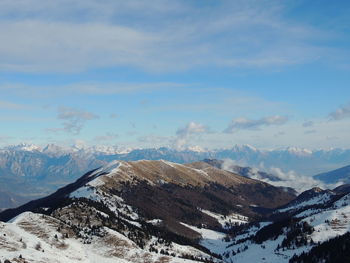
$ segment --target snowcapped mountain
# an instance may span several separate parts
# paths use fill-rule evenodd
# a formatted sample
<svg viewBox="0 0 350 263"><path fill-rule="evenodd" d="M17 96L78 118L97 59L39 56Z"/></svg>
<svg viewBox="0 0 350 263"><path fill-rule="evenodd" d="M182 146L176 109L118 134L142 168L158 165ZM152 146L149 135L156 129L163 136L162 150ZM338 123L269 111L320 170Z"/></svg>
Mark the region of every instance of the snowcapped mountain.
<svg viewBox="0 0 350 263"><path fill-rule="evenodd" d="M350 164L350 149L345 149L313 150L295 147L290 147L283 149L265 150L261 150L249 145L236 145L229 149L205 150L197 146L184 150L177 150L164 147L156 149L126 149L115 146L103 146L101 145L89 147L80 145L74 145L71 147L63 147L52 144L42 147L30 144L21 144L14 146L10 146L3 148L0 152L13 151L39 152L45 154L57 156L62 156L74 153L80 155L91 155L98 159L110 161L116 159L131 161L144 159L151 160L158 160L162 159L180 163L185 163L197 161L205 159L231 159L241 166L260 167L262 163L265 167L277 167L287 171L292 170L300 174L307 175L312 175Z"/></svg>
<svg viewBox="0 0 350 263"><path fill-rule="evenodd" d="M105 164L105 162L98 160L93 156L83 153L77 153L64 151L60 148L56 146L50 145L42 149L35 147L30 147L21 145L20 147L10 147L0 151L0 191L13 195L24 197L21 199L32 199L37 197L46 195L61 186L73 181L83 173ZM11 206L11 203L6 204Z"/></svg>
<svg viewBox="0 0 350 263"><path fill-rule="evenodd" d="M6 150L13 151L41 151L41 148L39 146L32 144L20 143L22 144L15 145L11 145L6 147L0 150L4 151Z"/></svg>
<svg viewBox="0 0 350 263"><path fill-rule="evenodd" d="M228 242L222 251L223 259L227 262L251 262L252 258L256 262L274 262L278 263L289 262L347 262L348 253L346 250L350 241L349 235L350 227L350 193L340 195L328 190L312 189L303 193L290 203L282 208L276 209L268 221L257 222L245 225L231 234ZM343 241L342 245L339 244L339 239ZM324 249L323 254L318 250ZM330 258L329 255L335 256ZM336 257L338 261L334 261Z"/></svg>
<svg viewBox="0 0 350 263"><path fill-rule="evenodd" d="M324 190L320 188L315 187L300 194L298 197L288 204L278 209L278 210L274 213L278 215L286 213L290 214L305 210L309 207L322 206L332 200L337 196L336 192L329 190Z"/></svg>

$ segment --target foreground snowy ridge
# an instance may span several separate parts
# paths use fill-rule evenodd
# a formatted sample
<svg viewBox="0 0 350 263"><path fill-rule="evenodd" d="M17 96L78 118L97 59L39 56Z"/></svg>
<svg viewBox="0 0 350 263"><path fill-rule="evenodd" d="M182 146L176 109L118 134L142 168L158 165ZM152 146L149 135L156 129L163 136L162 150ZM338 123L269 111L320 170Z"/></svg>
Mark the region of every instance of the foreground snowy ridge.
<svg viewBox="0 0 350 263"><path fill-rule="evenodd" d="M223 255L227 262L251 262L252 257L257 262L274 262L279 263L288 262L295 255L299 255L304 252L308 252L314 247L327 241L350 232L350 193L344 196L338 200L328 205L327 203L330 199L328 195L320 194L319 202L315 202L316 197L302 203L305 205L320 204L325 203L326 207L322 209L317 209L309 208L295 215L294 220L292 219L275 223L270 222L257 228L254 226L245 230L242 235L237 235L233 238L231 243L227 248ZM275 212L286 212L287 210L281 209ZM295 208L301 208L301 204ZM264 228L267 231L263 232Z"/></svg>
<svg viewBox="0 0 350 263"><path fill-rule="evenodd" d="M123 235L108 228L103 228L103 237L91 236L90 242L84 242L80 239L74 238L68 227L63 225L60 221L52 217L43 215L26 212L17 217L10 223L0 223L0 259L3 263L7 259L11 260L23 258L27 262L73 263L78 262L90 263L111 262L125 263L162 262L176 263L185 262L195 262L195 261L151 253L139 248L135 243ZM176 244L172 244L173 250L179 253L183 252L201 256L206 256L199 251L190 247L182 246Z"/></svg>

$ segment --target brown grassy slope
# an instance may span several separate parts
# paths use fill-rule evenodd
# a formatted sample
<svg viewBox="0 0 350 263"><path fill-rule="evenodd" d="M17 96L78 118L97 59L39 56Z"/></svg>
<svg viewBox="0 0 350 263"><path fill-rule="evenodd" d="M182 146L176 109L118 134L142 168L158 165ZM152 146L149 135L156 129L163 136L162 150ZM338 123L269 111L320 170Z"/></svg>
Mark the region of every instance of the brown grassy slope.
<svg viewBox="0 0 350 263"><path fill-rule="evenodd" d="M218 223L211 217L199 211L198 207L222 214L239 213L254 218L262 215L256 210L255 206L263 208L274 208L289 202L296 197L280 189L263 182L240 176L236 174L213 167L205 163L200 162L184 165L160 161L148 161L144 160L135 162L124 162L115 173L99 178L106 183L99 187L108 193L117 193L123 197L127 203L138 209L142 215L149 219L158 218L165 220L186 222L193 225L206 224L215 228L219 227Z"/></svg>
<svg viewBox="0 0 350 263"><path fill-rule="evenodd" d="M199 186L203 187L212 183L217 183L221 185L229 187L244 184L256 184L261 182L238 175L224 170L218 169L202 162L200 162L184 165L162 161L155 161L141 160L143 161L127 162L122 161L119 170L111 175L105 176L101 179L106 183L107 187L112 186L116 187L120 183L128 181L130 182L139 181L143 181L145 180L152 184L172 183L181 186Z"/></svg>

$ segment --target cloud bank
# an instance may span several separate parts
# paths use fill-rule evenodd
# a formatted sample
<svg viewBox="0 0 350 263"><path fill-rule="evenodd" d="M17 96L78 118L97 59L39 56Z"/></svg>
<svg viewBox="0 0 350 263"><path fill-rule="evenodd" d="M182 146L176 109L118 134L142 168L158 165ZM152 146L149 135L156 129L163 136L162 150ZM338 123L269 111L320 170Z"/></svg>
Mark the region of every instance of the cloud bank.
<svg viewBox="0 0 350 263"><path fill-rule="evenodd" d="M263 181L270 184L275 186L290 187L294 189L299 193L310 189L314 187L319 187L325 189L332 189L339 185L335 184L326 184L318 180L316 180L309 176L305 176L298 174L292 170L288 171L284 171L280 168L271 166L272 167L267 167L262 163L257 167L253 167L252 171L249 175L250 178ZM243 163L238 163L235 161L230 159L226 159L222 165L223 169L235 172L234 171L233 166L237 165L240 166L248 166ZM271 178L263 178L256 172L262 171L272 175Z"/></svg>

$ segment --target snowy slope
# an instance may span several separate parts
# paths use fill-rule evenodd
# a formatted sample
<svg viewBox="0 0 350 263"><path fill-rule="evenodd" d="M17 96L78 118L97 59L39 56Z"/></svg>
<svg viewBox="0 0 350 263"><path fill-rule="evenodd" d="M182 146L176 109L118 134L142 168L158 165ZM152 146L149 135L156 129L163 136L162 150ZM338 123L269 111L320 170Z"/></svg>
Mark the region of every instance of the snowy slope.
<svg viewBox="0 0 350 263"><path fill-rule="evenodd" d="M299 213L280 222L261 222L257 224L248 224L239 231L229 235L225 233L219 232L204 228L200 228L183 223L181 224L195 231L201 235L201 239L200 244L207 248L214 253L220 254L225 262L231 262L248 263L253 262L286 263L294 256L309 252L314 247L321 243L350 232L350 193L339 198L334 199L322 192L319 196L311 196L295 207L290 209L299 209ZM319 203L328 205L317 209L308 207ZM217 216L215 213L208 211L203 211L213 216Z"/></svg>
<svg viewBox="0 0 350 263"><path fill-rule="evenodd" d="M350 194L344 196L338 200L323 208L313 209L315 208L306 209L310 205L324 202L326 203L330 201L329 196L322 194L316 198L312 197L292 209L305 207L305 210L300 212L291 219L275 223L271 223L261 229L266 229L264 236L260 231L245 230L250 234L233 236L229 246L223 254L223 259L229 262L251 262L252 258L257 262L282 262L288 262L293 255L299 255L304 252L308 252L319 243L322 243L336 237L344 234L350 232Z"/></svg>
<svg viewBox="0 0 350 263"><path fill-rule="evenodd" d="M239 214L233 213L231 214L226 216L216 213L204 209L200 209L200 211L216 219L221 225L224 229L229 229L234 226L248 223L249 219L248 217Z"/></svg>
<svg viewBox="0 0 350 263"><path fill-rule="evenodd" d="M201 163L188 166L165 161L141 161L134 162L116 161L86 174L73 184L61 189L51 198L46 199L49 204L40 201L38 207L32 207L36 213L28 212L21 214L7 223L0 223L0 261L17 259L21 256L28 262L133 262L137 263L174 262L197 262L201 261L220 262L220 255L224 262L265 262L288 262L292 256L307 252L321 242L349 232L350 204L350 195L341 195L315 188L305 192L296 199L277 211L273 216L285 216L282 221L253 223L248 217L229 209L229 207L240 207L234 202L227 205L226 216L215 211L225 211L208 206L190 205L181 199L190 209L181 215L189 214L188 218L179 219L175 213L170 218L158 210L150 216L135 203L129 202L126 192L130 192L134 199L142 192L132 192L139 182L143 188L135 188L139 190L147 190L141 205L146 206L148 202L154 202L152 189L164 187L161 198L155 205L160 206L170 192L181 188L169 188L179 182L187 190L205 189L199 187L200 183L209 187L210 180L217 182L225 178L239 185L252 180L219 170L217 175L215 168L208 167L201 168ZM180 198L184 193L180 191L176 198Z"/></svg>
<svg viewBox="0 0 350 263"><path fill-rule="evenodd" d="M117 232L107 228L103 229L104 233L104 237L93 237L90 244L85 244L80 240L70 236L69 228L66 226L62 226L62 222L52 217L27 212L22 214L16 218L10 223L0 223L0 261L7 259L12 260L17 260L21 257L28 262L72 263L79 262L89 263L112 262L124 263L163 262L171 262L175 263L186 262L196 262L194 261L166 256L155 253L151 253L141 249L131 240ZM201 255L204 254L194 249L183 246L175 245L175 250ZM58 227L62 230L57 231Z"/></svg>
<svg viewBox="0 0 350 263"><path fill-rule="evenodd" d="M227 246L227 241L225 241L226 234L217 231L209 230L211 229L199 228L184 223L180 223L183 225L201 234L201 239L200 244L208 249L212 252L216 253L217 254L222 254L225 250L226 244Z"/></svg>
<svg viewBox="0 0 350 263"><path fill-rule="evenodd" d="M286 207L279 209L278 210L279 213L288 212L298 210L307 207L316 205L325 204L330 201L334 195L328 192L323 192L325 193L322 193L309 199L300 201L301 202L294 202Z"/></svg>

